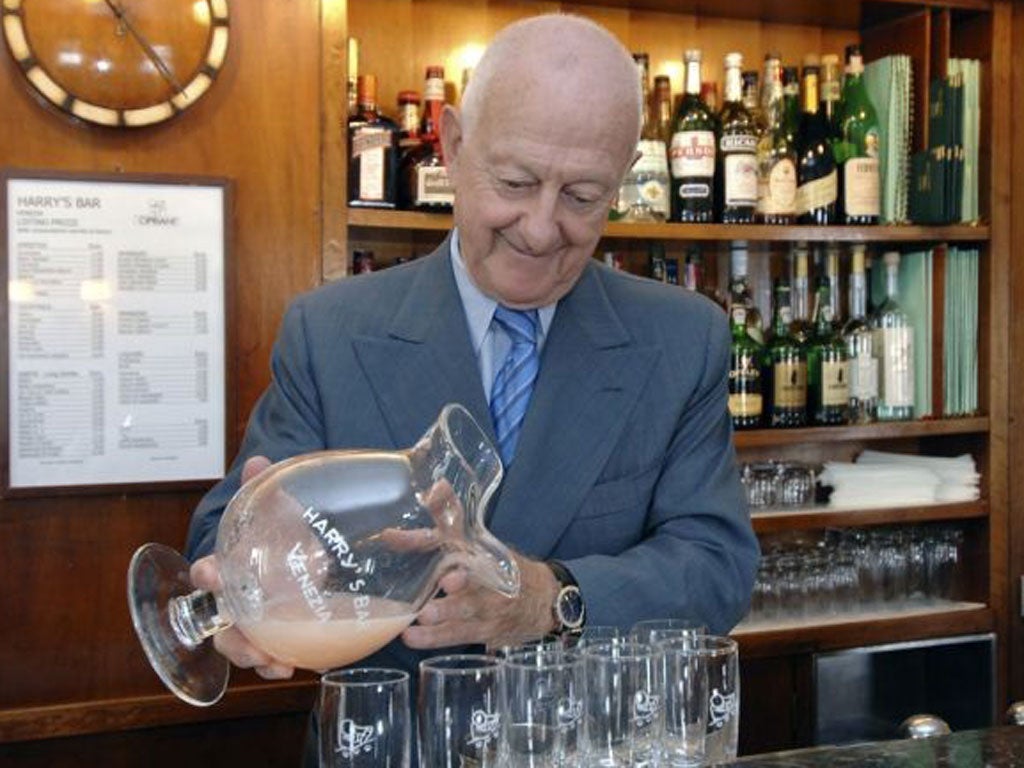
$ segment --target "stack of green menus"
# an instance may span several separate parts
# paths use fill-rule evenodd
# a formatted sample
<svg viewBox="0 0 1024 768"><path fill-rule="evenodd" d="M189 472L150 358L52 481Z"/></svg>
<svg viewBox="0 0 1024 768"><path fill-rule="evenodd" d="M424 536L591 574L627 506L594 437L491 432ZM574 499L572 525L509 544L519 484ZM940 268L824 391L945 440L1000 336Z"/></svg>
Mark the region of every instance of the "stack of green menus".
<svg viewBox="0 0 1024 768"><path fill-rule="evenodd" d="M870 62L865 66L864 79L870 99L878 115L880 130L880 169L882 189L881 212L881 223L906 223L909 219L908 203L909 195L911 132L913 113L913 71L910 57L906 55L892 55Z"/></svg>

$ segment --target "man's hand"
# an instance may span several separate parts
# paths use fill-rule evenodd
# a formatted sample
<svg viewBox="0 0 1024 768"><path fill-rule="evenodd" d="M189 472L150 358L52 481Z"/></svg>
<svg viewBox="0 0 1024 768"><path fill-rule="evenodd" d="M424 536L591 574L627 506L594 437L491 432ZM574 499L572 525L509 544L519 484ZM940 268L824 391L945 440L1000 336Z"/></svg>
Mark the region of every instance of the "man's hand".
<svg viewBox="0 0 1024 768"><path fill-rule="evenodd" d="M252 668L264 679L283 679L291 677L295 671L292 667L279 662L255 647L248 640L235 626L215 634L213 640L215 649L236 666L243 668ZM218 568L215 557L211 555L197 560L190 568L190 578L197 588L218 592L222 589ZM271 462L266 457L256 456L247 460L242 470L242 483L246 482L270 466Z"/></svg>
<svg viewBox="0 0 1024 768"><path fill-rule="evenodd" d="M516 644L543 636L556 628L551 608L560 587L548 565L516 555L521 577L521 589L518 597L510 599L471 581L466 571L459 570L448 574L438 584L446 595L430 600L419 613L417 623L405 630L401 639L411 648L424 649L441 648L462 644L484 644L490 647Z"/></svg>

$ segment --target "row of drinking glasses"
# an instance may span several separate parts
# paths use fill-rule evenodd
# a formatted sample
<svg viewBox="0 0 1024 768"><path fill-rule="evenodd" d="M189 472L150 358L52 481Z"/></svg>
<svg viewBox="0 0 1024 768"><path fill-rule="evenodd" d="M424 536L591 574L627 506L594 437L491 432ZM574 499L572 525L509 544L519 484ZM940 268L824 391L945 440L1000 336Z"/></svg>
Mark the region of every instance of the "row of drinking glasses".
<svg viewBox="0 0 1024 768"><path fill-rule="evenodd" d="M766 542L752 598L750 621L770 621L827 616L852 612L900 609L931 605L954 599L957 567L962 558L963 531L952 526L931 525L860 529L826 530L817 537L810 537L805 533L795 540L780 539Z"/></svg>
<svg viewBox="0 0 1024 768"><path fill-rule="evenodd" d="M738 653L734 640L707 634L692 625L685 627L639 627L627 635L597 627L574 648L555 643L526 645L490 654L440 656L422 661L419 672L418 728L419 762L423 768L652 768L664 766L700 766L734 759L737 750L739 693ZM320 737L322 768L406 768L410 763L411 723L408 674L395 670L363 668L328 672L321 682Z"/></svg>
<svg viewBox="0 0 1024 768"><path fill-rule="evenodd" d="M740 479L745 489L749 505L753 509L781 506L806 506L814 503L819 465L793 461L776 461L775 460L742 464L740 468Z"/></svg>

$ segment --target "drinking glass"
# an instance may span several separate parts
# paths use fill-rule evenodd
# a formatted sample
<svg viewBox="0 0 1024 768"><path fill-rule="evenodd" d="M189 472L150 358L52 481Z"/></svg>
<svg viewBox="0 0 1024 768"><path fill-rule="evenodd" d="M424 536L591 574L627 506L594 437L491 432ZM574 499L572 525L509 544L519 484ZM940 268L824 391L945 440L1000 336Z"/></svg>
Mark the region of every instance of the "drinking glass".
<svg viewBox="0 0 1024 768"><path fill-rule="evenodd" d="M595 645L603 643L621 642L627 639L627 635L620 627L612 625L586 625L583 630L578 642L578 647L581 648L587 645Z"/></svg>
<svg viewBox="0 0 1024 768"><path fill-rule="evenodd" d="M709 704L707 655L703 653L703 645L695 642L697 636L683 636L668 639L658 644L662 659L665 696L665 711L664 734L662 742L662 763L672 768L702 765L705 759Z"/></svg>
<svg viewBox="0 0 1024 768"><path fill-rule="evenodd" d="M658 618L636 622L630 630L630 638L637 642L646 643L654 646L659 642L673 637L690 636L707 632L707 627L697 620L682 618Z"/></svg>
<svg viewBox="0 0 1024 768"><path fill-rule="evenodd" d="M496 768L500 765L498 752L501 723L501 707L506 698L504 664L497 656L481 654L462 654L435 657L420 662L420 683L418 707L420 765L426 768Z"/></svg>
<svg viewBox="0 0 1024 768"><path fill-rule="evenodd" d="M707 670L707 683L708 707L705 749L705 758L710 764L728 762L736 758L738 743L740 686L737 642L728 637L701 634L690 641Z"/></svg>
<svg viewBox="0 0 1024 768"><path fill-rule="evenodd" d="M507 697L501 713L503 768L577 768L583 722L583 658L575 651L548 647L511 653L505 659L506 689Z"/></svg>
<svg viewBox="0 0 1024 768"><path fill-rule="evenodd" d="M583 649L585 676L585 744L583 765L589 768L639 768L656 764L663 727L663 685L660 674L660 655L648 644L628 641L585 645Z"/></svg>
<svg viewBox="0 0 1024 768"><path fill-rule="evenodd" d="M320 768L409 768L411 753L410 735L409 674L399 670L371 668L355 668L329 672L321 677L319 721L320 747Z"/></svg>

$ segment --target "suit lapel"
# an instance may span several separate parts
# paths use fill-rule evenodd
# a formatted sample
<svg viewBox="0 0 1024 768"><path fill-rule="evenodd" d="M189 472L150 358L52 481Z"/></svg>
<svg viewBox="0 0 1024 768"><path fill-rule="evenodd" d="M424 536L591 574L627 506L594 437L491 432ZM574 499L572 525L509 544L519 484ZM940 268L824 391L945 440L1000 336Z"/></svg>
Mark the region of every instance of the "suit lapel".
<svg viewBox="0 0 1024 768"><path fill-rule="evenodd" d="M560 302L542 357L540 373L519 440L516 458L506 472L505 481L491 513L489 527L498 537L535 557L548 556L598 477L622 431L658 354L653 348L638 346L622 325L603 288L595 265L589 265L574 290Z"/></svg>
<svg viewBox="0 0 1024 768"><path fill-rule="evenodd" d="M493 442L494 435L463 308L451 269L447 239L439 249L425 258L422 268L405 296L385 336L361 336L354 339L356 354L372 386L396 447L405 448L413 444L434 421L446 403L458 402L468 409Z"/></svg>

